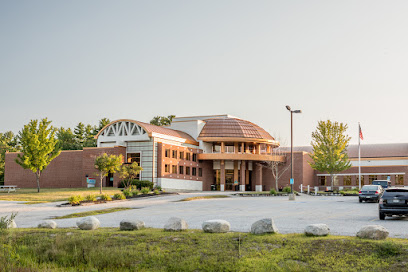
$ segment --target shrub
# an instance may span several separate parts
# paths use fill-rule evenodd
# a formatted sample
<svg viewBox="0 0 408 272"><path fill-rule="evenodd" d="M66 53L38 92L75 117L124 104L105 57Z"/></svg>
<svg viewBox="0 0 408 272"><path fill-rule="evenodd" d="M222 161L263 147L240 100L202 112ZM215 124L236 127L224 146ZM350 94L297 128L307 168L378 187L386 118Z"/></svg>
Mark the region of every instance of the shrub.
<svg viewBox="0 0 408 272"><path fill-rule="evenodd" d="M140 190L136 189L133 191L132 190L133 196L136 196L140 194L141 193Z"/></svg>
<svg viewBox="0 0 408 272"><path fill-rule="evenodd" d="M270 194L275 195L277 194L276 190L272 188L270 191Z"/></svg>
<svg viewBox="0 0 408 272"><path fill-rule="evenodd" d="M150 191L151 190L153 189L153 182L146 180L132 180L129 185L129 186L134 185L132 186L136 186L136 188L140 190L141 188L146 187L148 187ZM128 182L126 181L121 181L118 187L121 188L125 188Z"/></svg>
<svg viewBox="0 0 408 272"><path fill-rule="evenodd" d="M157 195L161 193L160 192L158 189L156 189L152 192Z"/></svg>
<svg viewBox="0 0 408 272"><path fill-rule="evenodd" d="M163 191L162 190L161 186L156 186L153 188L159 191Z"/></svg>
<svg viewBox="0 0 408 272"><path fill-rule="evenodd" d="M87 195L85 198L86 201L97 201L97 196L94 194L90 194L91 195Z"/></svg>
<svg viewBox="0 0 408 272"><path fill-rule="evenodd" d="M4 230L9 228L9 226L17 215L17 213L13 213L9 216L0 217L0 230Z"/></svg>
<svg viewBox="0 0 408 272"><path fill-rule="evenodd" d="M101 200L107 201L111 201L113 199L107 194L103 194L100 196Z"/></svg>
<svg viewBox="0 0 408 272"><path fill-rule="evenodd" d="M133 193L130 188L126 188L128 189L123 190L123 195L126 197L132 197L133 195Z"/></svg>
<svg viewBox="0 0 408 272"><path fill-rule="evenodd" d="M122 193L117 193L113 195L114 199L119 200L126 199L126 196Z"/></svg>
<svg viewBox="0 0 408 272"><path fill-rule="evenodd" d="M79 195L74 195L70 197L69 198L68 200L71 205L79 205L81 201L85 200L84 199L83 196Z"/></svg>
<svg viewBox="0 0 408 272"><path fill-rule="evenodd" d="M146 187L144 187L141 189L141 193L144 194L148 194L150 192L150 188Z"/></svg>
<svg viewBox="0 0 408 272"><path fill-rule="evenodd" d="M282 192L286 193L290 193L291 191L291 187L287 186L288 187L284 187L282 191Z"/></svg>

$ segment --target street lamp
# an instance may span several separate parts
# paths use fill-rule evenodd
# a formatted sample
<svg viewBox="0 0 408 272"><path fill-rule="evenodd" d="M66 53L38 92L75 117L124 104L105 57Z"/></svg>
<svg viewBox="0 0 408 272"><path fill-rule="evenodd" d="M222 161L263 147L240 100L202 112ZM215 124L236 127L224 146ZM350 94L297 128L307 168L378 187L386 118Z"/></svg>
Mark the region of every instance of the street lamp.
<svg viewBox="0 0 408 272"><path fill-rule="evenodd" d="M286 108L291 114L291 180L293 180L293 113L301 113L301 110L291 110L291 107L287 105L286 104ZM291 182L291 192L293 198L293 185Z"/></svg>

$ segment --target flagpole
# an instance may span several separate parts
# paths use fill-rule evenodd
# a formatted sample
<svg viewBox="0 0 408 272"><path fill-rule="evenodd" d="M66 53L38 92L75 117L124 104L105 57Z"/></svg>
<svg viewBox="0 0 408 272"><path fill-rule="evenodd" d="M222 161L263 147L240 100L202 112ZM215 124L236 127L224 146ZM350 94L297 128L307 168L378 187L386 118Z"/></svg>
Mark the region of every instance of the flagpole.
<svg viewBox="0 0 408 272"><path fill-rule="evenodd" d="M361 171L360 154L360 138L361 132L360 121L358 124L358 131L359 129L358 134L358 168L359 172L358 176L359 184L359 190L361 190Z"/></svg>

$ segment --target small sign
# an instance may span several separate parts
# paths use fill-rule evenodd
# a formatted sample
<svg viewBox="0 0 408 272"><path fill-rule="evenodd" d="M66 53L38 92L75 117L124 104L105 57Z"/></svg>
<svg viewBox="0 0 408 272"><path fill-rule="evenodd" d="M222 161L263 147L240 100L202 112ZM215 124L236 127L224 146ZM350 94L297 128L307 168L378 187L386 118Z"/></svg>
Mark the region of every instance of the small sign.
<svg viewBox="0 0 408 272"><path fill-rule="evenodd" d="M92 178L87 178L87 186L88 188L95 187L96 181L96 179Z"/></svg>
<svg viewBox="0 0 408 272"><path fill-rule="evenodd" d="M238 185L239 184L238 181L234 181L234 185Z"/></svg>
<svg viewBox="0 0 408 272"><path fill-rule="evenodd" d="M294 179L292 178L291 177L290 182L291 185L294 184Z"/></svg>

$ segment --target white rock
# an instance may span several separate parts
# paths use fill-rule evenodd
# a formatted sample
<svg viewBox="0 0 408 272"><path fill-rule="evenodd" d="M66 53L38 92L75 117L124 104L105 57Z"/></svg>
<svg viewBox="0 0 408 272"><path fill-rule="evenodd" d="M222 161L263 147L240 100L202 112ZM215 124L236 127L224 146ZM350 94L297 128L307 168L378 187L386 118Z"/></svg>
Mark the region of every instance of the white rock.
<svg viewBox="0 0 408 272"><path fill-rule="evenodd" d="M38 223L38 228L40 228L55 229L57 227L57 223L55 221L51 220L44 220L46 221L42 221L39 225Z"/></svg>
<svg viewBox="0 0 408 272"><path fill-rule="evenodd" d="M17 228L17 225L14 220L11 220L7 226L7 229L16 228Z"/></svg>
<svg viewBox="0 0 408 272"><path fill-rule="evenodd" d="M378 240L383 240L387 238L389 234L388 230L382 226L378 225L368 225L363 227L358 231L356 236L362 238Z"/></svg>
<svg viewBox="0 0 408 272"><path fill-rule="evenodd" d="M266 218L257 221L252 224L251 229L251 233L254 234L277 233L278 233L278 230L274 223L273 219L271 218Z"/></svg>
<svg viewBox="0 0 408 272"><path fill-rule="evenodd" d="M207 220L209 221L205 221L202 225L202 228L204 232L213 233L225 233L229 231L230 229L230 224L228 221L224 220Z"/></svg>
<svg viewBox="0 0 408 272"><path fill-rule="evenodd" d="M139 230L144 228L145 227L145 223L143 221L137 220L125 220L127 219L120 221L120 230Z"/></svg>
<svg viewBox="0 0 408 272"><path fill-rule="evenodd" d="M308 236L327 236L330 232L330 228L325 224L311 224L305 227L304 233Z"/></svg>
<svg viewBox="0 0 408 272"><path fill-rule="evenodd" d="M188 225L185 220L175 217L171 217L165 225L164 228L165 231L181 231L186 230L188 229Z"/></svg>
<svg viewBox="0 0 408 272"><path fill-rule="evenodd" d="M91 217L86 217L82 219L77 221L76 223L79 228L83 230L93 230L99 228L100 224L100 222L96 217L90 216Z"/></svg>

